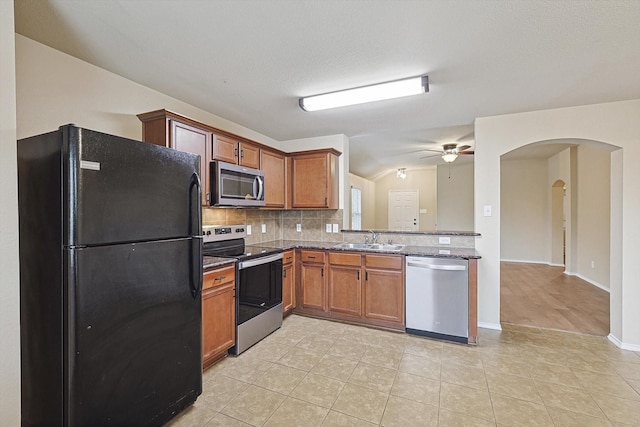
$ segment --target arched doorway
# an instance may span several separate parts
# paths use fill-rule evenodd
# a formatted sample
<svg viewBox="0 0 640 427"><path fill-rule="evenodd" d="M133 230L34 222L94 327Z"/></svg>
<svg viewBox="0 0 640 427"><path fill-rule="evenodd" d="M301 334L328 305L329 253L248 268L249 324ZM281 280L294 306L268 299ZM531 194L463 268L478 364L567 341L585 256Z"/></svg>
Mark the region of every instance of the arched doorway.
<svg viewBox="0 0 640 427"><path fill-rule="evenodd" d="M609 332L610 220L609 215L611 146L590 141L574 140L540 141L501 156L501 322L606 336Z"/></svg>

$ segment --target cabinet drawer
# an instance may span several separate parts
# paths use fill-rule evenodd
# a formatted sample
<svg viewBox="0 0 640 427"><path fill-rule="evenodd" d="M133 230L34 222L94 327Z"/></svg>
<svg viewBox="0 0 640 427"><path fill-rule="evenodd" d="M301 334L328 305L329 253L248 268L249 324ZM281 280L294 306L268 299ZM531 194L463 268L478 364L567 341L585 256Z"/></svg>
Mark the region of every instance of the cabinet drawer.
<svg viewBox="0 0 640 427"><path fill-rule="evenodd" d="M203 285L202 289L205 290L214 287L220 286L226 284L231 284L235 283L235 264L230 266L205 272L203 278Z"/></svg>
<svg viewBox="0 0 640 427"><path fill-rule="evenodd" d="M336 265L357 266L357 267L361 266L361 254L338 252L329 252L329 264Z"/></svg>
<svg viewBox="0 0 640 427"><path fill-rule="evenodd" d="M322 251L318 251L302 250L301 253L301 258L302 262L320 263L324 263L325 257L325 253Z"/></svg>
<svg viewBox="0 0 640 427"><path fill-rule="evenodd" d="M293 263L294 259L294 251L292 250L288 250L283 253L283 265L287 265Z"/></svg>
<svg viewBox="0 0 640 427"><path fill-rule="evenodd" d="M365 266L368 267L376 268L391 269L402 270L404 262L402 256L386 255L371 255L367 254L365 257Z"/></svg>

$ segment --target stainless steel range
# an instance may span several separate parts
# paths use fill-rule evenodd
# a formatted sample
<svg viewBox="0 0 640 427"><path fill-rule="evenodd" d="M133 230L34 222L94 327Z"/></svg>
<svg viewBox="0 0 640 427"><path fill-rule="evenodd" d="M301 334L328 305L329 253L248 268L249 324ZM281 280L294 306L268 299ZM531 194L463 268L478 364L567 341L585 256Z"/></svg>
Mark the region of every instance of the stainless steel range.
<svg viewBox="0 0 640 427"><path fill-rule="evenodd" d="M238 355L280 327L282 323L283 308L282 303L282 250L278 249L249 245L245 245L246 225L223 225L221 226L203 226L203 238L204 244L203 255L209 256L237 258L236 269L236 344L230 351L231 354Z"/></svg>

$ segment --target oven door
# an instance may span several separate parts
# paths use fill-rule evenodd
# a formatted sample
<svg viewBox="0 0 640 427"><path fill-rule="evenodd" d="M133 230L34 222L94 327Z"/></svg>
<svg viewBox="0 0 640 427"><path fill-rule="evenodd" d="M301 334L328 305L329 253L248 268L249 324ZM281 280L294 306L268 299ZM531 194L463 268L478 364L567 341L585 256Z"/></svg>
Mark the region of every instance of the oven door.
<svg viewBox="0 0 640 427"><path fill-rule="evenodd" d="M257 316L282 303L282 253L276 253L276 254L264 256L244 261L238 262L238 272L237 293L238 297L237 324L240 325Z"/></svg>

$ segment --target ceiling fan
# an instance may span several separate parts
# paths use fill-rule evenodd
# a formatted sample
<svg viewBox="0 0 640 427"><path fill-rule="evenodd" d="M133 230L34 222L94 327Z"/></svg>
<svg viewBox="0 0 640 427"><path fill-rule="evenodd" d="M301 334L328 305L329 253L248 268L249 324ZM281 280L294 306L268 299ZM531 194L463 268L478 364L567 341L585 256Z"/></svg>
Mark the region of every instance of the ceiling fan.
<svg viewBox="0 0 640 427"><path fill-rule="evenodd" d="M445 162L450 163L456 160L459 155L473 155L475 151L471 150L467 150L472 147L469 145L461 145L459 146L455 143L449 143L447 144L443 144L443 149L439 150L423 149L425 151L437 152L438 154ZM437 155L433 155L421 157L421 159L434 157Z"/></svg>

